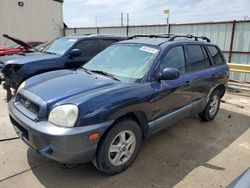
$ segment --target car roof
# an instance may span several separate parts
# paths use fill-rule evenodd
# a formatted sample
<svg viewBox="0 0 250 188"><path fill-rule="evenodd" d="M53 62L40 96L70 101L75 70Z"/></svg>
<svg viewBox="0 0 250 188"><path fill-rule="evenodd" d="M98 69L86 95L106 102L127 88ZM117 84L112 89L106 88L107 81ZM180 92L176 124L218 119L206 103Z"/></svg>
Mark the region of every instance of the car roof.
<svg viewBox="0 0 250 188"><path fill-rule="evenodd" d="M91 38L97 38L116 39L125 40L129 38L128 36L121 36L109 35L93 34L77 34L73 35L65 36L65 38L73 39L82 40L80 39Z"/></svg>
<svg viewBox="0 0 250 188"><path fill-rule="evenodd" d="M166 38L137 38L135 39L131 39L124 41L118 42L121 43L133 43L142 44L149 45L158 46L168 41Z"/></svg>

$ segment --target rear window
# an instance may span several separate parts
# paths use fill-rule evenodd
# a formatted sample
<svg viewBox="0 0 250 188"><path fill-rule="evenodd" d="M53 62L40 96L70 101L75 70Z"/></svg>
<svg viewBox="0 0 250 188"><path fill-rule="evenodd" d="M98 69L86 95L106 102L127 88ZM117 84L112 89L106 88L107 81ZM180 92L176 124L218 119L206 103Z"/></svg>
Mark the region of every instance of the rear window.
<svg viewBox="0 0 250 188"><path fill-rule="evenodd" d="M224 61L221 54L215 46L207 46L210 53L212 57L213 61L215 65L224 64Z"/></svg>
<svg viewBox="0 0 250 188"><path fill-rule="evenodd" d="M207 66L207 62L204 57L204 54L200 45L189 45L187 46L188 50L189 58L190 62L189 60L189 66L188 64L189 71L197 71L205 69Z"/></svg>

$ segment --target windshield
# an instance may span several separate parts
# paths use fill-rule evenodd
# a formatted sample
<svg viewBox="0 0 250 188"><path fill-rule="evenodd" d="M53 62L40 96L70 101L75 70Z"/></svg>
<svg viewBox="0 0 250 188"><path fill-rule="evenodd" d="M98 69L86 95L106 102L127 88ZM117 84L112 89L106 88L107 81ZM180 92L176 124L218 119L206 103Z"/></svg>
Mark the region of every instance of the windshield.
<svg viewBox="0 0 250 188"><path fill-rule="evenodd" d="M42 49L42 52L55 53L53 54L63 55L67 50L73 46L77 40L77 39L64 38L61 38L57 39L53 41L47 45Z"/></svg>
<svg viewBox="0 0 250 188"><path fill-rule="evenodd" d="M112 75L118 79L125 82L137 82L141 80L150 68L159 52L158 48L153 48L148 46L144 46L139 44L118 44L109 47L100 53L82 67L91 71L101 71Z"/></svg>

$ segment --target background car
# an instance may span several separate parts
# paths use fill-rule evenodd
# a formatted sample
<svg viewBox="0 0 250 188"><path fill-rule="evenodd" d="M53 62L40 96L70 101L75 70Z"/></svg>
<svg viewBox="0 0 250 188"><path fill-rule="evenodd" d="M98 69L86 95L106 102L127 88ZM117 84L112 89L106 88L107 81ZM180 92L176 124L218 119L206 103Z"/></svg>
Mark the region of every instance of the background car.
<svg viewBox="0 0 250 188"><path fill-rule="evenodd" d="M46 43L42 41L27 41L25 42L19 39L12 37L9 36L5 34L2 36L14 42L16 43L11 45L13 46L4 46L0 47L0 56L8 55L19 54L27 53L35 51L32 49L37 46Z"/></svg>
<svg viewBox="0 0 250 188"><path fill-rule="evenodd" d="M135 38L117 43L104 50L79 69L75 70L59 70L38 75L27 80L20 85L16 97L9 102L10 119L18 135L29 145L44 156L62 163L69 164L91 162L101 171L110 174L118 173L127 169L134 161L139 151L143 138L149 136L190 115L199 114L202 121L210 121L215 118L220 107L220 101L225 93L229 75L229 69L221 50L215 45L210 43L208 38L204 38L208 42L196 41L199 37L181 36L165 35L167 36L150 36L151 38Z"/></svg>
<svg viewBox="0 0 250 188"><path fill-rule="evenodd" d="M63 69L68 69L77 68L84 64L101 51L115 42L127 39L127 36L121 36L99 35L73 35L75 36L70 36L58 38L51 42L46 45L39 51L35 49L33 53L24 54L20 55L6 56L0 58L0 70L2 73L2 77L0 74L0 84L2 80L3 88L7 90L7 102L11 99L13 95L12 89L16 91L21 82L28 78L41 73L54 70Z"/></svg>

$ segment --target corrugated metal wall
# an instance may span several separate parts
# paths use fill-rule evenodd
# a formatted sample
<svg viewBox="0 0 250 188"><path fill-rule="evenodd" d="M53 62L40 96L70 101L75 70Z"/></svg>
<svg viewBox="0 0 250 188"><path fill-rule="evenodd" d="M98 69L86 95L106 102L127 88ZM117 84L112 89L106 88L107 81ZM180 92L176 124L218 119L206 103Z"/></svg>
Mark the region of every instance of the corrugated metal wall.
<svg viewBox="0 0 250 188"><path fill-rule="evenodd" d="M211 39L211 43L216 43L223 51L228 62L229 60L229 54L231 53L231 62L233 63L250 64L250 21L236 21L235 26L234 38L231 51L230 50L234 21L229 21L227 22L216 22L202 23L180 24L170 24L170 33L179 34L189 34L201 36L206 36ZM68 35L76 33L79 34L89 34L93 33L106 34L120 35L153 34L161 34L168 33L169 25L141 25L139 26L130 26L127 28L126 26L104 27L94 28L96 27L80 28L70 28L65 30L65 34ZM231 73L231 78L237 80L250 82L250 74L244 73L236 73Z"/></svg>
<svg viewBox="0 0 250 188"><path fill-rule="evenodd" d="M63 22L62 3L52 0L22 0L25 6L18 6L18 0L0 0L0 46L4 45L5 41L1 34L6 34L20 38L24 40L34 40L49 41L55 38L63 35Z"/></svg>

